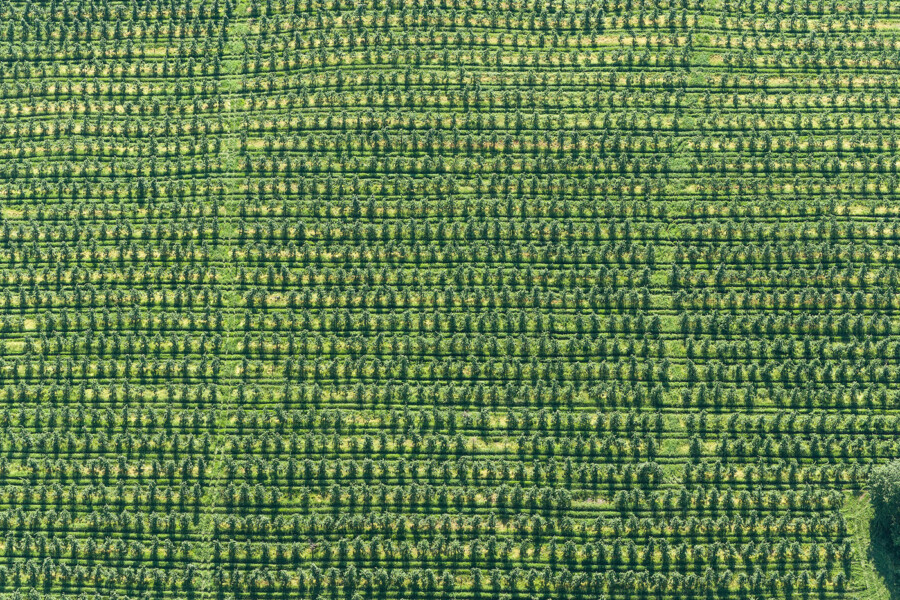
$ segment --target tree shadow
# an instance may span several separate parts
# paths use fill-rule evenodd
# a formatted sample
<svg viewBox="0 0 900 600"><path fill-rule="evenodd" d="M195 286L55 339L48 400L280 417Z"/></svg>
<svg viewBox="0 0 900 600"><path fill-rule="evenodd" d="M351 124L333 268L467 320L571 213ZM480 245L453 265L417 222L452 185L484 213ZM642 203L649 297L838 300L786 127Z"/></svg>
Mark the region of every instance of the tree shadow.
<svg viewBox="0 0 900 600"><path fill-rule="evenodd" d="M874 518L869 523L869 544L866 550L869 559L880 576L889 593L890 600L900 600L900 549L892 544L887 534L876 523Z"/></svg>

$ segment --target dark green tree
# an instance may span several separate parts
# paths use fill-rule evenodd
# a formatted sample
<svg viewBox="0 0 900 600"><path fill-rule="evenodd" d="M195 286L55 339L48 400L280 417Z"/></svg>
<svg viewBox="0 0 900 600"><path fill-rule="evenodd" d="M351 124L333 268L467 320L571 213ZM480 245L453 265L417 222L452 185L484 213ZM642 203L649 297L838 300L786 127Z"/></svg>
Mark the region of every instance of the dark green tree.
<svg viewBox="0 0 900 600"><path fill-rule="evenodd" d="M900 461L894 461L885 465L879 466L872 471L869 481L869 490L874 511L874 519L875 531L880 532L894 549L900 549Z"/></svg>

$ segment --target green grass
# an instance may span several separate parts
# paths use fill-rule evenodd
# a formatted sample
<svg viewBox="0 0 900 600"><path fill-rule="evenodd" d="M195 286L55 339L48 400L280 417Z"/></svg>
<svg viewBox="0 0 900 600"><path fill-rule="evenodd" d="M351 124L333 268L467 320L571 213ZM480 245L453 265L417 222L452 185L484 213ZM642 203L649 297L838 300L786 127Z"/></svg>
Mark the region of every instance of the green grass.
<svg viewBox="0 0 900 600"><path fill-rule="evenodd" d="M900 563L883 541L872 535L871 528L873 510L866 494L852 494L847 496L844 507L844 511L852 537L855 553L851 581L854 597L860 600L897 600L900 596Z"/></svg>

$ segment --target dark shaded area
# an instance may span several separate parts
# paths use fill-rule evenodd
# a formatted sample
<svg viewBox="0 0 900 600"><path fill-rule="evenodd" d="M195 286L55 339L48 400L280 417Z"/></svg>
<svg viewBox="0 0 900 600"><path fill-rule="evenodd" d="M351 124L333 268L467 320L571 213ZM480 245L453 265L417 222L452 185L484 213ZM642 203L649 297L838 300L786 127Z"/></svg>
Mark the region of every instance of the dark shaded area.
<svg viewBox="0 0 900 600"><path fill-rule="evenodd" d="M889 591L891 600L900 600L900 549L894 546L887 531L878 522L876 518L869 521L869 544L866 550L876 570L883 579L885 584Z"/></svg>

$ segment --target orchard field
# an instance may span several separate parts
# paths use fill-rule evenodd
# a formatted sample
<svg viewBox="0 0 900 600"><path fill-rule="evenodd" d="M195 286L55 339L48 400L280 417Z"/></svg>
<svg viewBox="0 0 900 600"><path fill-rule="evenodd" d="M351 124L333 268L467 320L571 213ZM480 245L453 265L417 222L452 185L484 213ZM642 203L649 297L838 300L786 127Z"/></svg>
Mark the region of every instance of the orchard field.
<svg viewBox="0 0 900 600"><path fill-rule="evenodd" d="M0 598L272 600L896 599L891 563L870 544L866 482L872 467L900 457L900 139L900 3L889 0L7 0L0 3Z"/></svg>

